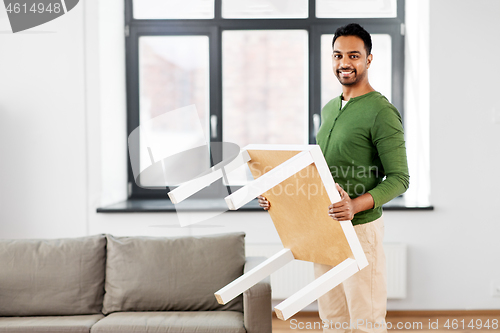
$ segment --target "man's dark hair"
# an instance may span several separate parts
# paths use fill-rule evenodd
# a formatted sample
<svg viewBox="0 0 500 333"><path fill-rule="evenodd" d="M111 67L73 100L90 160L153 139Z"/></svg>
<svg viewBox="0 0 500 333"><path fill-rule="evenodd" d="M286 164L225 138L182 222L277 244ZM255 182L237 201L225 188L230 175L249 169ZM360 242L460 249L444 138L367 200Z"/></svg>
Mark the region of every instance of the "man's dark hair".
<svg viewBox="0 0 500 333"><path fill-rule="evenodd" d="M338 37L345 36L356 36L362 39L364 43L367 54L367 56L371 54L372 44L371 35L362 27L356 23L350 23L350 24L340 27L336 31L333 39L332 46L333 47L335 42Z"/></svg>

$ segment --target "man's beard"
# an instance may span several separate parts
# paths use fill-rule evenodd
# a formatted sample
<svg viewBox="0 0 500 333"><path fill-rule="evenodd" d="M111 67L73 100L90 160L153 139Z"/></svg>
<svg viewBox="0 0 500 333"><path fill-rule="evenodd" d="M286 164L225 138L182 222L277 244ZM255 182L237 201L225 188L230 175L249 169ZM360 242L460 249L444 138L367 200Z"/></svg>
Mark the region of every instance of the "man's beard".
<svg viewBox="0 0 500 333"><path fill-rule="evenodd" d="M357 79L356 78L352 81L348 82L343 82L340 78L339 80L340 84L344 86L349 86L353 85L357 83Z"/></svg>

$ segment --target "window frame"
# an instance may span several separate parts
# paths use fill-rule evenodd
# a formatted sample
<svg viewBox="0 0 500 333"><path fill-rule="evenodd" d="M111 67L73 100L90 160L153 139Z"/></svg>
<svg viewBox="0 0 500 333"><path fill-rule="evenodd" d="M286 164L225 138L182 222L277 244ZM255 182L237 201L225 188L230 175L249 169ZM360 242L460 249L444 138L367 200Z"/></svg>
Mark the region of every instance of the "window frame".
<svg viewBox="0 0 500 333"><path fill-rule="evenodd" d="M222 91L222 32L226 30L306 30L309 38L308 45L308 132L309 144L315 144L314 126L313 117L321 114L321 34L333 34L337 27L356 21L372 34L387 34L391 36L392 46L392 102L404 118L404 97L405 39L404 34L405 0L397 0L397 18L316 18L315 0L308 0L308 18L292 19L271 18L259 19L222 19L222 0L214 0L214 19L133 19L133 0L125 0L125 31L126 78L127 126L127 137L139 124L140 103L139 76L139 38L143 36L187 36L201 35L209 37L209 118L214 114L217 118L217 133L210 133L210 142L223 142ZM165 193L170 189L145 189L136 185L130 162L128 165L128 199L168 198ZM221 160L221 156L213 156L214 165Z"/></svg>

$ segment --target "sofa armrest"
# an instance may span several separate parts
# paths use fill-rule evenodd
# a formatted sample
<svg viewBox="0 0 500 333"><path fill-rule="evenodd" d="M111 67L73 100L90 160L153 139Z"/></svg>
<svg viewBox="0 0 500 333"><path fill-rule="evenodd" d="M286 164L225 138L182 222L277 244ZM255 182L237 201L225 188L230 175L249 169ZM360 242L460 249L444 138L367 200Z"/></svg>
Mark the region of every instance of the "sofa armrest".
<svg viewBox="0 0 500 333"><path fill-rule="evenodd" d="M244 325L247 333L272 333L272 307L271 292L270 277L268 277L258 283L244 292L243 297ZM259 264L267 259L264 257L247 257L244 269L244 274Z"/></svg>

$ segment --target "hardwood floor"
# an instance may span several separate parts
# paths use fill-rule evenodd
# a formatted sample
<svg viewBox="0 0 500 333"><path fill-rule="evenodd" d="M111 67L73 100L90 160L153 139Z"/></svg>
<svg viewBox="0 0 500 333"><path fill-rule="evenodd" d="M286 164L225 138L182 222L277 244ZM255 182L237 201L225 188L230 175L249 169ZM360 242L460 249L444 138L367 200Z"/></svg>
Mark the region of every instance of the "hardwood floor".
<svg viewBox="0 0 500 333"><path fill-rule="evenodd" d="M472 310L470 311L389 311L386 318L389 331L408 331L426 333L449 333L468 332L472 333L480 331L482 333L490 332L495 333L500 333L500 310ZM287 321L282 321L273 316L273 333L312 332L322 332L321 321L317 312L301 312L296 315Z"/></svg>

